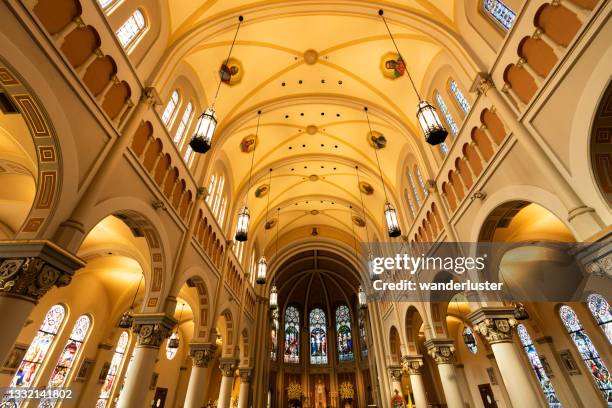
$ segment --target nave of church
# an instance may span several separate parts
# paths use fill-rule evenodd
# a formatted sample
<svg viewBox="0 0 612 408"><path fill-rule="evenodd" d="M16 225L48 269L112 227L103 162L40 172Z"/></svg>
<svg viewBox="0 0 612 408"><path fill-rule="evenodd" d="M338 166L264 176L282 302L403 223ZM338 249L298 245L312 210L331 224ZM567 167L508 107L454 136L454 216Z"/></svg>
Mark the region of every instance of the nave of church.
<svg viewBox="0 0 612 408"><path fill-rule="evenodd" d="M603 0L5 0L0 3L0 394L1 408L93 407L98 408L367 408L575 408L612 407L612 254L612 2ZM394 258L424 261L411 271Z"/></svg>

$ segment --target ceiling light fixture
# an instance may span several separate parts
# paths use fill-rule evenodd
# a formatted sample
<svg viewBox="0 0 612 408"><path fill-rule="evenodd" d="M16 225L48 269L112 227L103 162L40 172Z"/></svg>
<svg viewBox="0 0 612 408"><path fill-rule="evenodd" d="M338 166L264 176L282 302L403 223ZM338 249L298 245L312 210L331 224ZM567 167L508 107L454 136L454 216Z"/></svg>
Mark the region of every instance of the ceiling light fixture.
<svg viewBox="0 0 612 408"><path fill-rule="evenodd" d="M385 197L384 213L387 227L388 236L392 238L397 237L401 235L401 230L395 208L391 204L388 197L380 163L377 151L378 150L375 146L373 147L379 171L381 182ZM369 129L372 135L372 129L368 113L368 108L364 106L364 111L365 111Z"/></svg>
<svg viewBox="0 0 612 408"><path fill-rule="evenodd" d="M437 145L443 143L447 136L448 132L442 123L435 108L428 102L421 97L415 85L408 69L406 68L406 73L415 92L419 100L419 103L417 109L417 119L427 142L431 145ZM406 60L402 57L398 46L384 17L384 12L381 8L378 12L381 17L392 41L396 49L398 55L401 61L406 65Z"/></svg>
<svg viewBox="0 0 612 408"><path fill-rule="evenodd" d="M257 111L258 117L256 129L255 140L253 144L253 149L250 168L248 186L245 195L245 200L244 205L238 214L238 218L235 236L236 241L243 242L248 240L248 233L250 217L248 206L248 200L249 192L251 187L252 171L254 162L254 158L257 142L259 125L260 123L261 111Z"/></svg>
<svg viewBox="0 0 612 408"><path fill-rule="evenodd" d="M269 304L270 309L274 310L278 308L278 295L276 285L276 273L274 276L274 283L271 289L270 295ZM275 256L274 258L277 263L278 261L278 236L279 232L280 214L280 206L277 210L276 233L275 252Z"/></svg>
<svg viewBox="0 0 612 408"><path fill-rule="evenodd" d="M228 74L225 70L230 58L241 24L244 20L243 16L239 16L239 21L229 52L228 56L223 65L219 74L220 76L217 89L212 103L201 115L198 119L193 136L189 143L194 152L204 154L211 148L212 140L217 124L218 123L214 108L224 76Z"/></svg>
<svg viewBox="0 0 612 408"><path fill-rule="evenodd" d="M359 168L356 164L355 169L357 180L357 184L359 192L361 204L361 210L363 215L363 219L365 224L367 244L368 250L367 259L367 263L369 275L371 280L373 281L378 277L373 271L373 263L374 257L371 245L371 239L370 241L369 231L363 196L363 193L360 186L361 184L359 173Z"/></svg>
<svg viewBox="0 0 612 408"><path fill-rule="evenodd" d="M133 314L134 303L136 298L144 276L141 276L136 290L129 309L123 313L120 319L118 326L126 329L132 327L134 319Z"/></svg>
<svg viewBox="0 0 612 408"><path fill-rule="evenodd" d="M178 349L179 347L179 337L178 332L182 317L183 311L185 304L181 302L181 308L178 321L175 330L169 338L167 348L172 349Z"/></svg>
<svg viewBox="0 0 612 408"><path fill-rule="evenodd" d="M267 261L263 252L262 255L258 262L257 274L256 281L257 284L265 284L266 280L267 270ZM271 183L272 167L269 170L269 178L267 198L266 215L264 227L264 244L266 241L267 230L265 227L268 223L268 218L269 206L271 190Z"/></svg>

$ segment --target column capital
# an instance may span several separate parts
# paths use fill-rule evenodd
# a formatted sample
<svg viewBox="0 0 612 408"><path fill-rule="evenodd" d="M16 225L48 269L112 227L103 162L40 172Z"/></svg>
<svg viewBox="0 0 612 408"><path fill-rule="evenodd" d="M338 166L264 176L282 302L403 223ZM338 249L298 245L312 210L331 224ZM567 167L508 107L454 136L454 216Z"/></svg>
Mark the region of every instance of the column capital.
<svg viewBox="0 0 612 408"><path fill-rule="evenodd" d="M222 372L222 376L225 377L234 377L235 372L238 365L238 360L233 358L221 358L220 361L220 365L219 367Z"/></svg>
<svg viewBox="0 0 612 408"><path fill-rule="evenodd" d="M160 98L158 93L155 87L147 87L143 89L141 96L140 102L149 106L154 107L162 104L161 98Z"/></svg>
<svg viewBox="0 0 612 408"><path fill-rule="evenodd" d="M486 95L489 89L494 88L494 84L489 73L479 72L476 76L473 83L470 88L470 92L477 93L480 95Z"/></svg>
<svg viewBox="0 0 612 408"><path fill-rule="evenodd" d="M402 356L401 360L402 368L409 373L409 375L421 375L421 369L424 363L422 355L405 355L407 356Z"/></svg>
<svg viewBox="0 0 612 408"><path fill-rule="evenodd" d="M508 342L512 342L512 328L518 324L513 314L513 308L503 307L483 307L471 313L467 317L474 325L474 330L482 335L486 339L489 344Z"/></svg>
<svg viewBox="0 0 612 408"><path fill-rule="evenodd" d="M142 313L138 314L134 314L134 320L133 331L138 335L137 343L137 347L159 348L164 340L169 337L177 321L164 313Z"/></svg>
<svg viewBox="0 0 612 408"><path fill-rule="evenodd" d="M192 359L194 367L201 367L206 368L210 362L214 357L217 348L216 344L212 343L189 343L189 354Z"/></svg>
<svg viewBox="0 0 612 408"><path fill-rule="evenodd" d="M252 368L242 367L239 368L239 373L241 381L241 383L250 383L252 374Z"/></svg>
<svg viewBox="0 0 612 408"><path fill-rule="evenodd" d="M393 366L388 366L389 375L390 375L393 381L400 382L402 377L402 366L398 365L391 365Z"/></svg>
<svg viewBox="0 0 612 408"><path fill-rule="evenodd" d="M444 338L435 338L427 340L424 344L427 349L428 353L434 360L438 365L443 364L449 364L453 363L455 350L454 342L452 339Z"/></svg>
<svg viewBox="0 0 612 408"><path fill-rule="evenodd" d="M62 248L49 241L43 240L30 240L26 241L8 241L0 243L0 296L17 297L35 303L54 286L59 287L67 286L71 281L75 271L85 266L85 262Z"/></svg>

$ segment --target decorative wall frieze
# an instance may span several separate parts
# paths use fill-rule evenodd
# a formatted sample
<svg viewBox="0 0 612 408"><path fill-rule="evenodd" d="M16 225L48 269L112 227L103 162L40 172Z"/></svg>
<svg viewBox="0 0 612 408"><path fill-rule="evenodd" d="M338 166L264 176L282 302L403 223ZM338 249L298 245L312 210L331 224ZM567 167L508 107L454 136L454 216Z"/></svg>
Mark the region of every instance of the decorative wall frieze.
<svg viewBox="0 0 612 408"><path fill-rule="evenodd" d="M0 296L17 297L35 303L53 287L63 287L69 284L76 270L81 268L86 264L82 260L49 241L8 241L0 243Z"/></svg>
<svg viewBox="0 0 612 408"><path fill-rule="evenodd" d="M220 365L219 367L222 373L222 376L227 377L234 377L236 369L239 361L233 358L221 358L220 361Z"/></svg>
<svg viewBox="0 0 612 408"><path fill-rule="evenodd" d="M192 359L194 367L206 368L213 359L217 348L216 344L210 343L189 343L190 351L189 355Z"/></svg>
<svg viewBox="0 0 612 408"><path fill-rule="evenodd" d="M454 356L455 350L454 341L451 339L429 339L424 344L428 353L437 364L450 364L454 362Z"/></svg>
<svg viewBox="0 0 612 408"><path fill-rule="evenodd" d="M164 340L169 337L177 321L164 313L134 314L134 320L133 331L138 335L137 343L137 347L159 348Z"/></svg>
<svg viewBox="0 0 612 408"><path fill-rule="evenodd" d="M474 331L478 332L486 339L489 344L493 344L507 342L512 342L512 330L518 323L514 317L512 308L505 308L485 307L477 310L468 315L468 319L474 324Z"/></svg>
<svg viewBox="0 0 612 408"><path fill-rule="evenodd" d="M407 356L402 356L401 360L401 364L404 371L408 372L409 375L420 375L423 373L421 372L423 365L423 355L405 355Z"/></svg>

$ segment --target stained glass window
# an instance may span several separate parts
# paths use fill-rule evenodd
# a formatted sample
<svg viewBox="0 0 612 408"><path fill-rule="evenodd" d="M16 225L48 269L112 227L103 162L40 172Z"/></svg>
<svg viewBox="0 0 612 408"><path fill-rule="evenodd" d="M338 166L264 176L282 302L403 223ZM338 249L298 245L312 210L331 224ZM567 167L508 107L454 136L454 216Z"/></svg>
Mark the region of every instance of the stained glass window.
<svg viewBox="0 0 612 408"><path fill-rule="evenodd" d="M345 305L337 306L335 315L336 319L336 324L337 342L339 361L351 361L354 359L353 352L353 343L351 327L351 317L349 308Z"/></svg>
<svg viewBox="0 0 612 408"><path fill-rule="evenodd" d="M567 305L563 305L559 310L560 317L564 324L584 362L598 387L604 396L604 398L608 403L612 403L612 383L609 371L601 359L597 350L583 328L574 310Z"/></svg>
<svg viewBox="0 0 612 408"><path fill-rule="evenodd" d="M415 166L415 173L419 182L420 185L423 192L423 196L426 197L427 197L428 193L428 191L425 183L419 168L418 166Z"/></svg>
<svg viewBox="0 0 612 408"><path fill-rule="evenodd" d="M365 311L362 309L360 309L359 314L359 331L361 351L361 355L364 359L368 357L367 335L366 330Z"/></svg>
<svg viewBox="0 0 612 408"><path fill-rule="evenodd" d="M595 293L588 296L587 300L588 306L595 319L602 330L606 336L609 342L612 344L612 316L609 304L604 297Z"/></svg>
<svg viewBox="0 0 612 408"><path fill-rule="evenodd" d="M527 357L539 383L549 407L552 408L557 408L562 407L551 382L545 371L540 358L536 349L526 328L522 323L517 326L517 333Z"/></svg>
<svg viewBox="0 0 612 408"><path fill-rule="evenodd" d="M421 199L419 195L418 191L412 176L409 172L408 175L409 182L411 186L418 208L420 208L422 205Z"/></svg>
<svg viewBox="0 0 612 408"><path fill-rule="evenodd" d="M458 85L455 80L451 80L449 83L449 87L451 92L454 96L458 104L462 110L467 114L470 110L470 104L458 86Z"/></svg>
<svg viewBox="0 0 612 408"><path fill-rule="evenodd" d="M478 350L477 344L476 342L476 338L471 328L466 326L463 331L464 341L466 346L471 353L476 354ZM465 342L465 337L467 336L471 336L471 337L474 341L470 343Z"/></svg>
<svg viewBox="0 0 612 408"><path fill-rule="evenodd" d="M50 308L26 353L19 367L10 384L10 387L31 387L46 356L55 339L65 317L66 309L61 305L55 305ZM12 407L19 407L23 404L25 400L14 400L4 396L0 405L12 402L13 405L6 404Z"/></svg>
<svg viewBox="0 0 612 408"><path fill-rule="evenodd" d="M162 122L168 127L171 120L175 113L179 103L179 98L180 100L179 94L177 90L173 91L169 100L163 112L162 117ZM175 142L176 144L176 137Z"/></svg>
<svg viewBox="0 0 612 408"><path fill-rule="evenodd" d="M121 367L129 341L129 336L127 331L123 331L120 336L112 358L110 366L97 401L95 408L106 408L114 387L116 379Z"/></svg>
<svg viewBox="0 0 612 408"><path fill-rule="evenodd" d="M300 334L300 320L299 313L296 307L290 306L286 308L285 315L285 343L284 362L289 363L299 363L300 346L300 342L299 338Z"/></svg>
<svg viewBox="0 0 612 408"><path fill-rule="evenodd" d="M278 352L278 341L279 319L279 315L278 308L272 310L271 315L271 353L270 358L274 361L276 361Z"/></svg>
<svg viewBox="0 0 612 408"><path fill-rule="evenodd" d="M216 176L214 173L211 177L208 188L208 194L206 198L206 202L209 204L209 208L212 204L214 199L214 194L216 183Z"/></svg>
<svg viewBox="0 0 612 408"><path fill-rule="evenodd" d="M146 28L145 19L143 14L141 10L137 9L122 25L116 32L116 35L119 41L123 48L127 48Z"/></svg>
<svg viewBox="0 0 612 408"><path fill-rule="evenodd" d="M458 135L459 129L452 116L452 115L443 99L440 94L436 90L435 97L436 101L440 109L444 116L447 123L451 131L454 135Z"/></svg>
<svg viewBox="0 0 612 408"><path fill-rule="evenodd" d="M500 0L483 0L483 8L485 12L491 19L500 24L505 30L509 30L512 26L516 18L516 14L513 10Z"/></svg>
<svg viewBox="0 0 612 408"><path fill-rule="evenodd" d="M327 340L327 335L326 316L324 311L320 308L314 308L310 313L309 317L310 329L310 364L327 364L328 360L327 355L327 349L328 345Z"/></svg>
<svg viewBox="0 0 612 408"><path fill-rule="evenodd" d="M89 331L91 323L91 318L86 315L82 315L77 319L67 342L52 372L47 388L60 388L66 385L67 380L75 361L78 357L82 348L83 343ZM42 399L38 406L40 408L51 408L57 406L57 401L52 399Z"/></svg>
<svg viewBox="0 0 612 408"><path fill-rule="evenodd" d="M191 164L193 156L193 150L190 145L188 145L184 155L184 161L187 165L188 167L192 165Z"/></svg>
<svg viewBox="0 0 612 408"><path fill-rule="evenodd" d="M449 149L447 144L444 142L443 142L438 146L440 146L440 150L445 157L449 152Z"/></svg>
<svg viewBox="0 0 612 408"><path fill-rule="evenodd" d="M190 121L192 117L193 110L193 106L191 102L189 102L185 109L182 116L173 141L178 146L182 145L184 132L188 127Z"/></svg>
<svg viewBox="0 0 612 408"><path fill-rule="evenodd" d="M409 205L413 218L416 214L416 212L410 194L406 188L405 193L406 199Z"/></svg>

